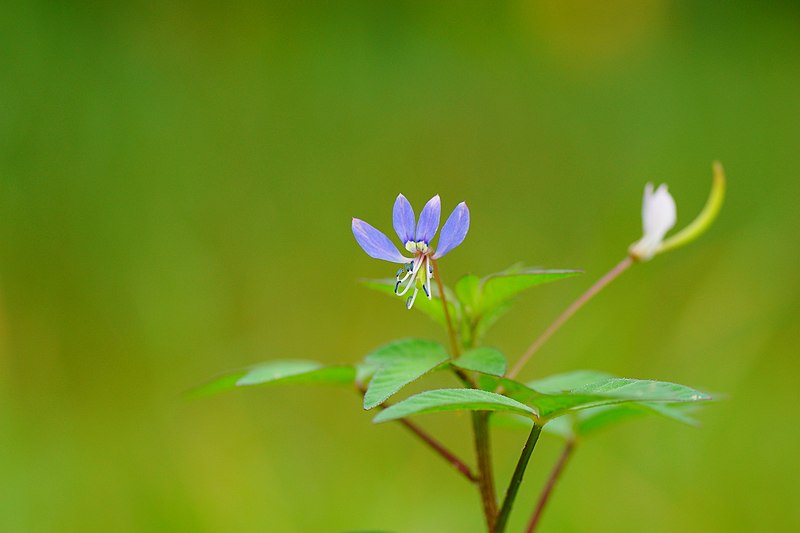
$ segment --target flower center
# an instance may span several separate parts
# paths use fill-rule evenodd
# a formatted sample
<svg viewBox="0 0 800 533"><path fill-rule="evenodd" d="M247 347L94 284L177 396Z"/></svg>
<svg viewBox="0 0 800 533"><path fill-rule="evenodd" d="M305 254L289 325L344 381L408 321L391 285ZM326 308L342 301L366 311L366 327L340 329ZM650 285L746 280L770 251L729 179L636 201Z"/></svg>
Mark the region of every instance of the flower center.
<svg viewBox="0 0 800 533"><path fill-rule="evenodd" d="M410 240L405 243L405 249L412 253L422 252L420 253L427 253L429 248L428 244L423 241L412 241Z"/></svg>
<svg viewBox="0 0 800 533"><path fill-rule="evenodd" d="M431 282L433 275L433 269L431 262L428 245L423 242L415 242L409 241L406 245L406 249L415 253L414 259L405 265L397 271L396 276L395 294L401 296L406 294L413 286L414 290L409 296L406 303L408 310L412 307L416 298L420 288L424 291L429 300L432 299L431 286ZM415 249L411 249L412 244Z"/></svg>

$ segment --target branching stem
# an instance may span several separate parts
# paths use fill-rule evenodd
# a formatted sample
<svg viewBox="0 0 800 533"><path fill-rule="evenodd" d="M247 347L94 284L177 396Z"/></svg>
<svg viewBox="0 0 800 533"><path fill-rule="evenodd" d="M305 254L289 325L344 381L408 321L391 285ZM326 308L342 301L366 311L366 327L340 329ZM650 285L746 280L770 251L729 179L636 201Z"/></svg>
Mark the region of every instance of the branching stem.
<svg viewBox="0 0 800 533"><path fill-rule="evenodd" d="M489 412L472 412L473 433L478 467L477 482L479 489L488 531L494 533L494 525L497 513L497 504L494 485L494 479L491 456L490 434L488 425L489 417ZM447 298L436 260L431 260L447 326L451 345L451 354L453 358L459 357L461 353L460 341L448 307ZM456 374L466 387L478 388L473 379L465 372L460 369L454 368Z"/></svg>
<svg viewBox="0 0 800 533"><path fill-rule="evenodd" d="M406 419L397 420L426 444L434 451L459 471L468 480L473 483L477 482L478 478L467 464L460 459L440 442L416 424ZM385 409L391 406L387 401L377 406L381 409ZM358 389L362 396L367 392L360 386Z"/></svg>

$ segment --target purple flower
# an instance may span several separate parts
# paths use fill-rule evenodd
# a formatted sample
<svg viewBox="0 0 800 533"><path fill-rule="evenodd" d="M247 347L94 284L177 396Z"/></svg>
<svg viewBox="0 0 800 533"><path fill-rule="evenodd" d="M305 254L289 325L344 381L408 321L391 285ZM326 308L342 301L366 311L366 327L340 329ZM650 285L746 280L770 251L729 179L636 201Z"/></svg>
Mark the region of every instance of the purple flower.
<svg viewBox="0 0 800 533"><path fill-rule="evenodd" d="M396 274L395 294L403 296L414 286L413 293L407 298L407 308L412 307L420 287L431 300L431 280L433 276L431 261L440 258L462 243L468 231L470 218L468 206L463 202L457 205L442 228L437 251L431 247L431 242L435 236L439 226L441 207L440 199L437 195L430 199L424 207L416 223L413 208L401 193L396 199L393 210L393 226L405 250L413 256L410 258L400 253L388 237L368 223L356 218L352 219L352 231L357 241L367 254L374 258L405 265Z"/></svg>

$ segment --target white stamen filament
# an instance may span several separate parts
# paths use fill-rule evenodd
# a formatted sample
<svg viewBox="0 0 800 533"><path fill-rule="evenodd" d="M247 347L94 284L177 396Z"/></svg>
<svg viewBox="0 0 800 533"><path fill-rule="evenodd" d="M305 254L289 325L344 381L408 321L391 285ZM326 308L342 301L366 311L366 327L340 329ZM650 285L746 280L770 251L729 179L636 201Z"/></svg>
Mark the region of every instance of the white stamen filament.
<svg viewBox="0 0 800 533"><path fill-rule="evenodd" d="M432 269L430 265L430 258L427 254L425 257L426 261L426 268L425 266L426 274L426 280L427 288L426 293L429 300L432 300L431 283L432 273Z"/></svg>
<svg viewBox="0 0 800 533"><path fill-rule="evenodd" d="M411 309L413 305L419 291L419 289L415 287L415 289L411 296L408 297L407 304L406 304L408 309Z"/></svg>
<svg viewBox="0 0 800 533"><path fill-rule="evenodd" d="M414 267L410 274L410 280L407 284L404 289L397 293L400 296L406 294L412 285L414 285L415 280L420 267L423 263L423 260L417 256L414 261ZM403 279L403 281L409 277L408 273Z"/></svg>

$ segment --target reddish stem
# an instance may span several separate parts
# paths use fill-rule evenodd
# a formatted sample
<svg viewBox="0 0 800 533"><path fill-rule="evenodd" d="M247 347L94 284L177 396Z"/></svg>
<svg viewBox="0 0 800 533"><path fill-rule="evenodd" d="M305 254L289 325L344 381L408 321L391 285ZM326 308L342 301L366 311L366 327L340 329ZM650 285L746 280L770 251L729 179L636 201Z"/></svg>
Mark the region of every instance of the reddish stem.
<svg viewBox="0 0 800 533"><path fill-rule="evenodd" d="M602 277L566 309L527 349L507 375L508 379L514 379L530 359L565 322L566 322L582 307L605 287L633 264L633 259L628 256Z"/></svg>

